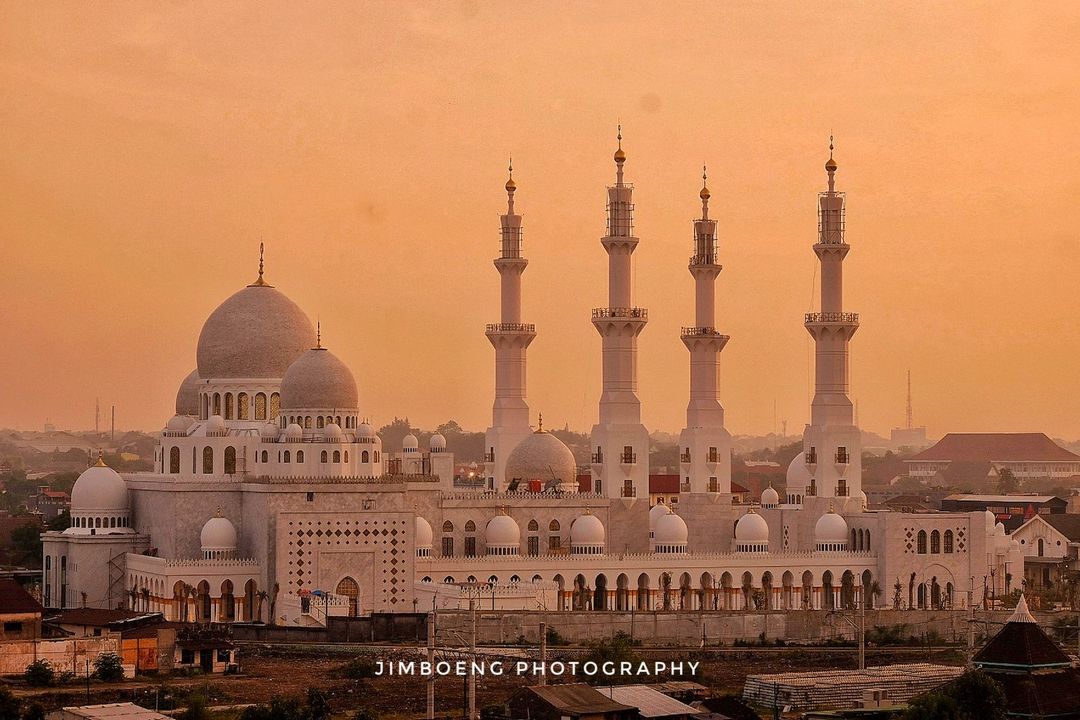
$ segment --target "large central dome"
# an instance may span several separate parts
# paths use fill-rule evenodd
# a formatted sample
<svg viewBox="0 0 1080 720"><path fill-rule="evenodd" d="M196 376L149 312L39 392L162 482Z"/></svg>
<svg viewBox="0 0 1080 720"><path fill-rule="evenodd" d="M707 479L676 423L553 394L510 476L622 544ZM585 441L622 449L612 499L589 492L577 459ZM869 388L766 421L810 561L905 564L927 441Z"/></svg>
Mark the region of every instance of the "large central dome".
<svg viewBox="0 0 1080 720"><path fill-rule="evenodd" d="M207 319L200 334L197 351L198 376L206 381L233 378L282 378L290 364L316 343L315 330L304 312L291 300L272 286L256 283L242 289L223 302Z"/></svg>

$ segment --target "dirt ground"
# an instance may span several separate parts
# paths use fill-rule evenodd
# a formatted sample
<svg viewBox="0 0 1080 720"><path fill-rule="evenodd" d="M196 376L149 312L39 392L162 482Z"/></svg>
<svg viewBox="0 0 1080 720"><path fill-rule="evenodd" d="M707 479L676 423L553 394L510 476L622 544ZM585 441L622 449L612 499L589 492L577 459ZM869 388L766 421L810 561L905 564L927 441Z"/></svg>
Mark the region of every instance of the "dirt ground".
<svg viewBox="0 0 1080 720"><path fill-rule="evenodd" d="M303 696L309 687L316 687L328 694L334 711L346 719L361 708L383 718L423 718L426 707L426 680L416 676L395 676L355 680L341 677L339 670L359 652L371 657L372 648L358 648L350 652L311 649L255 647L242 648L241 675L156 678L144 678L113 685L91 683L92 703L132 701L149 708L183 707L190 693L202 693L213 707L267 702L276 695ZM746 675L810 669L851 669L855 667L854 651L787 650L782 652L751 648L713 653L681 650L641 652L644 660L694 660L702 663L698 680L715 695L740 694ZM502 703L518 688L535 682L533 678L510 675L477 678L477 707ZM17 685L12 688L19 696L32 697L50 709L86 703L86 686L73 685L62 688L32 689ZM459 677L446 677L436 681L436 715L444 717L462 717L465 680ZM869 652L867 659L869 665L925 661L927 655L898 650ZM932 661L954 665L962 661L955 652L938 652ZM414 654L388 648L375 651L383 657L416 659ZM218 714L220 718L236 717L237 711Z"/></svg>

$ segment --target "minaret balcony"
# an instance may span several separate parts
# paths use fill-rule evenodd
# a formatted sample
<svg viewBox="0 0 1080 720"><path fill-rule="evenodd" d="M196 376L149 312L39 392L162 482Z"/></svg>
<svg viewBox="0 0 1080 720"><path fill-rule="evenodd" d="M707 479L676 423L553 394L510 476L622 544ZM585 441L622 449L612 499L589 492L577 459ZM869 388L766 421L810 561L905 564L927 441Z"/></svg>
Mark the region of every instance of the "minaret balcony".
<svg viewBox="0 0 1080 720"><path fill-rule="evenodd" d="M805 313L805 324L815 324L836 323L852 325L859 325L859 314L848 312L817 312L815 313Z"/></svg>
<svg viewBox="0 0 1080 720"><path fill-rule="evenodd" d="M708 266L720 268L719 257L718 253L708 253L691 256L689 259L689 267L701 267Z"/></svg>
<svg viewBox="0 0 1080 720"><path fill-rule="evenodd" d="M605 319L635 319L648 320L648 311L646 308L632 307L602 307L602 308L592 308L592 317L594 320Z"/></svg>
<svg viewBox="0 0 1080 720"><path fill-rule="evenodd" d="M692 327L682 327L681 332L681 336L685 338L696 337L704 337L727 340L730 339L730 336L722 334L713 327L697 326Z"/></svg>
<svg viewBox="0 0 1080 720"><path fill-rule="evenodd" d="M535 333L535 325L531 323L495 323L486 325L486 334L516 333Z"/></svg>

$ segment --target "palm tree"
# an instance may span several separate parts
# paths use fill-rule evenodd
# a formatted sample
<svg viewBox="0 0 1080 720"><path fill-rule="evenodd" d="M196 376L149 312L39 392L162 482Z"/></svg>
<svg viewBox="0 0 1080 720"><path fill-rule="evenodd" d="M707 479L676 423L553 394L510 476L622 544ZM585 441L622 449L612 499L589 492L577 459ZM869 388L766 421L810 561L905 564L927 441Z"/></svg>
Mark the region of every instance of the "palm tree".
<svg viewBox="0 0 1080 720"><path fill-rule="evenodd" d="M257 621L262 621L262 610L264 601L269 597L269 593L265 590L260 590L255 593L256 598L255 617Z"/></svg>
<svg viewBox="0 0 1080 720"><path fill-rule="evenodd" d="M873 609L876 605L876 601L884 593L880 584L877 580L872 580L869 586L869 603L868 608Z"/></svg>

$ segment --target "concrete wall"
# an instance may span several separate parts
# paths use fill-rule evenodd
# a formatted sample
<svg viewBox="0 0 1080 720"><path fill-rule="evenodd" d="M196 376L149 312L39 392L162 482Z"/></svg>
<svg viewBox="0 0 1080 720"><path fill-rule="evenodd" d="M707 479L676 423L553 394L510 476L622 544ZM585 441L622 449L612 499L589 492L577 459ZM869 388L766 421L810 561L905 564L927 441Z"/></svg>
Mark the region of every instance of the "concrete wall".
<svg viewBox="0 0 1080 720"><path fill-rule="evenodd" d="M20 641L6 642L0 645L0 675L22 675L30 664L37 660L46 660L57 673L70 672L85 677L88 659L91 674L94 670L94 660L101 653L112 653L120 655L121 651L119 636L114 637L94 637L54 640Z"/></svg>

